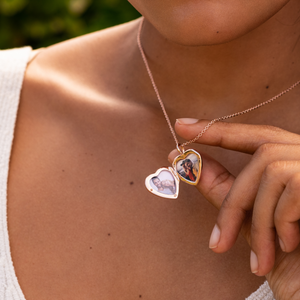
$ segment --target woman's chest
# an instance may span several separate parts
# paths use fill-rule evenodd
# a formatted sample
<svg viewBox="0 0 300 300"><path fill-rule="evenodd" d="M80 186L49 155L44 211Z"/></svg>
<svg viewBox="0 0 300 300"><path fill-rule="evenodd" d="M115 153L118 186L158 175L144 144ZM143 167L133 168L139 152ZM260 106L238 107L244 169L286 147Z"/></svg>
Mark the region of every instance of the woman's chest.
<svg viewBox="0 0 300 300"><path fill-rule="evenodd" d="M228 294L228 299L247 296L257 288L262 280L251 275L248 263L249 250L242 238L231 252L218 256L208 249L209 236L218 213L194 188L181 183L179 200L161 199L149 193L144 186L145 177L163 165L168 165L167 158L170 143L163 144L163 130L153 127L154 135L150 134L147 124L141 124L139 128L128 122L126 126L108 124L107 130L98 136L89 128L82 129L42 123L18 126L11 163L8 199L8 222L13 261L20 284L27 299L80 299L84 298L125 299L139 298L152 299L180 299L187 298L218 299ZM214 153L217 157L231 165L243 165L243 155ZM151 146L153 140L159 140L156 147Z"/></svg>

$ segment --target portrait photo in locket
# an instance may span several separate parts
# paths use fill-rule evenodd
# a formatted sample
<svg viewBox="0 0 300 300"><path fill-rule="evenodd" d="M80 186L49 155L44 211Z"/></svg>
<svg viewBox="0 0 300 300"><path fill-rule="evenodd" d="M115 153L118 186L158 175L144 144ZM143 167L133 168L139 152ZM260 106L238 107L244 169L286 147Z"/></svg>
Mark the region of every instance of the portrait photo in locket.
<svg viewBox="0 0 300 300"><path fill-rule="evenodd" d="M179 175L187 180L192 182L196 182L199 172L199 162L198 158L194 153L190 154L184 159L177 162L176 166L176 170L179 174Z"/></svg>
<svg viewBox="0 0 300 300"><path fill-rule="evenodd" d="M156 195L161 197L175 199L178 197L179 189L179 180L177 176L172 168L160 168L160 169L156 171L156 173L149 175L146 179L145 183L148 190L152 193Z"/></svg>

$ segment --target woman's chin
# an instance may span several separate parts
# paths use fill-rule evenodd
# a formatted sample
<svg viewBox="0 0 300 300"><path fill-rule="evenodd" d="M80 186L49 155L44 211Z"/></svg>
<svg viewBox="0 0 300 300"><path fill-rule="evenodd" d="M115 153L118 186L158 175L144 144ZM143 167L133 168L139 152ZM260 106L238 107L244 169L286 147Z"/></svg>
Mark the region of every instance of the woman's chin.
<svg viewBox="0 0 300 300"><path fill-rule="evenodd" d="M152 23L153 25L163 37L177 44L184 46L197 46L214 45L226 43L236 39L248 33L251 29L244 27L231 26L227 22L227 25L225 26L219 22L209 23L196 21L194 22L190 19L183 22L169 22L169 26L160 26L160 24Z"/></svg>
<svg viewBox="0 0 300 300"><path fill-rule="evenodd" d="M215 45L227 43L236 39L242 36L248 32L247 30L242 31L230 30L230 28L224 28L220 29L212 28L206 28L200 27L196 29L192 26L193 27L186 27L181 30L177 30L176 32L160 31L161 34L170 41L179 45L192 47L203 46Z"/></svg>
<svg viewBox="0 0 300 300"><path fill-rule="evenodd" d="M242 4L240 1L232 0L225 4L223 2L199 1L195 3L191 1L182 2L176 5L163 6L162 4L154 6L148 5L141 7L141 12L152 25L167 39L181 45L190 46L212 45L226 43L236 39L252 31L261 25L273 16L285 5L288 0L278 0L275 5L265 0L258 5L248 4ZM252 1L256 3L258 0Z"/></svg>

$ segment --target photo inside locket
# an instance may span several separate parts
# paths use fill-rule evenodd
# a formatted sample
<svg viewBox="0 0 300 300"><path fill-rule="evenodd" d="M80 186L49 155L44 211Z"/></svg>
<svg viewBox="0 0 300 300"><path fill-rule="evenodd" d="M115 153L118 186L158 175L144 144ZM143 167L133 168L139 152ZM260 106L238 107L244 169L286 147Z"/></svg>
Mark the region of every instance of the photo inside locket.
<svg viewBox="0 0 300 300"><path fill-rule="evenodd" d="M160 193L168 195L174 195L177 193L175 179L173 175L170 171L164 170L157 175L152 178L151 177L150 184L153 189L154 190Z"/></svg>
<svg viewBox="0 0 300 300"><path fill-rule="evenodd" d="M192 182L196 182L199 172L199 161L197 155L191 153L184 159L177 162L176 167L177 172L179 173L181 177L185 178L187 180Z"/></svg>

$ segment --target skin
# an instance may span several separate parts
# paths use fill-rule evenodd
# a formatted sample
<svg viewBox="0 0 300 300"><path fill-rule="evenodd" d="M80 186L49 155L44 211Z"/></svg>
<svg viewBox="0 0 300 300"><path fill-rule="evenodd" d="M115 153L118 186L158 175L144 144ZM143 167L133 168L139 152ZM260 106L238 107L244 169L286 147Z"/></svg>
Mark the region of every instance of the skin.
<svg viewBox="0 0 300 300"><path fill-rule="evenodd" d="M208 248L210 234L216 221L222 230L221 241L214 252L222 252L230 248L235 241L238 226L224 227L215 207L219 208L238 175L250 164L263 143L291 142L291 134L298 141L300 131L299 108L299 88L290 92L271 105L261 108L254 113L241 116L237 121L242 124L260 124L255 127L229 126L222 130L224 124L213 125L197 149L204 157L202 178L197 189L181 183L179 201L170 201L156 198L144 188L144 178L166 163L166 156L174 144L137 48L136 37L139 24L139 20L121 26L89 35L44 49L29 65L25 75L12 152L8 186L8 224L12 256L18 279L27 299L35 300L66 299L199 299L242 299L250 295L266 278L252 275L249 266L249 230L243 229L247 240L239 238L229 253L217 255ZM279 93L300 79L299 42L300 25L298 21L300 6L298 1L257 1L242 6L236 1L226 2L226 10L223 1L131 1L147 18L142 31L142 42L171 121L181 117L195 117L199 119L211 119L250 107ZM259 257L259 275L265 275L275 258L275 266L267 277L278 300L297 299L299 277L297 271L298 252L287 255L280 252L260 269L266 253L259 254L260 239L257 235L258 246L251 245ZM194 128L176 124L177 133L186 138L204 125L200 121ZM282 160L280 155L290 153L293 161L297 160L294 150L285 150L275 151L274 161ZM271 155L263 154L259 170L262 174L270 162L265 159ZM256 191L262 177L258 175L254 184L247 182L247 190ZM278 137L267 124L286 129ZM207 193L213 182L220 183L214 194ZM233 136L234 140L225 145L217 143ZM289 182L289 174L284 174L281 185ZM275 252L271 240L268 254ZM274 184L274 179L267 179L268 185ZM242 179L240 186L245 189L246 182ZM252 199L246 202L255 208ZM223 150L219 145L236 151Z"/></svg>
<svg viewBox="0 0 300 300"><path fill-rule="evenodd" d="M161 181L158 179L154 179L153 181L154 185L158 188L159 191L162 191L163 190Z"/></svg>
<svg viewBox="0 0 300 300"><path fill-rule="evenodd" d="M162 186L165 188L171 189L170 190L174 195L175 193L175 183L169 180L165 180L162 182Z"/></svg>
<svg viewBox="0 0 300 300"><path fill-rule="evenodd" d="M150 2L142 0L130 0L129 2L142 14L145 16L162 35L170 40L182 45L194 46L219 44L231 41L247 33L261 25L279 11L283 6L289 2L288 0L278 0L274 1L270 0L260 1L259 0L244 2L237 0L224 1L220 0L212 1L206 0L202 1L166 0L165 1L155 0Z"/></svg>
<svg viewBox="0 0 300 300"><path fill-rule="evenodd" d="M251 154L252 158L237 177L233 175L217 161L205 154L203 158L204 168L197 188L212 204L220 210L217 220L215 233L219 231L218 237L212 236L210 242L210 248L217 253L225 252L232 247L236 240L238 233L241 231L252 249L251 262L252 272L258 275L266 275L276 299L298 299L300 295L298 280L300 276L299 267L300 267L299 226L298 221L300 217L298 196L300 187L299 158L300 136L275 127L226 123L217 125L201 139L201 144L216 146ZM188 139L206 125L205 121L200 121L193 125L185 125L177 122L176 126L178 134ZM170 161L176 157L177 153L173 151L169 157ZM243 136L242 143L239 137ZM231 134L236 130L236 135Z"/></svg>
<svg viewBox="0 0 300 300"><path fill-rule="evenodd" d="M192 170L192 162L191 161L187 161L186 164L188 169L191 170Z"/></svg>
<svg viewBox="0 0 300 300"><path fill-rule="evenodd" d="M165 180L161 182L159 179L153 179L154 186L155 185L158 189L158 191L163 191L165 188L169 188L174 194L175 192L175 187L174 183L173 183L169 180Z"/></svg>

